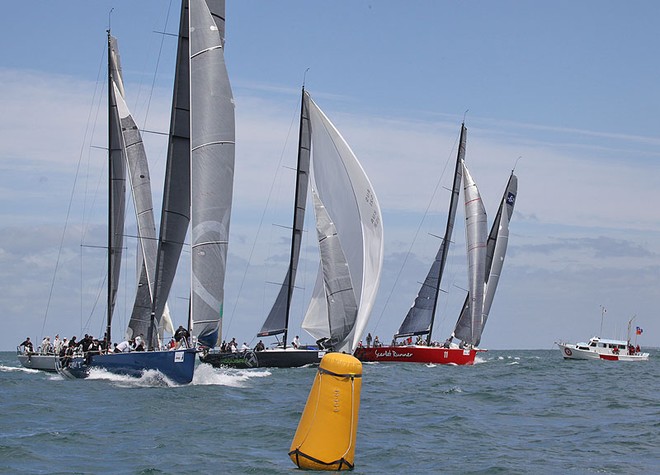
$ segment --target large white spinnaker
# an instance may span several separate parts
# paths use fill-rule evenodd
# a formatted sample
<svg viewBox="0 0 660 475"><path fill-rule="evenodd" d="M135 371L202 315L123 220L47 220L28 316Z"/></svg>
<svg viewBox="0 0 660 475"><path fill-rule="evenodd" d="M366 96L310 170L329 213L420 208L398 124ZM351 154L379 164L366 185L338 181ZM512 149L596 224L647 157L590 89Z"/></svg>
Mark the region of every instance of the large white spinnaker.
<svg viewBox="0 0 660 475"><path fill-rule="evenodd" d="M347 266L350 283L357 307L357 314L353 326L343 340L336 343L333 349L339 351L353 352L361 338L371 313L380 281L383 256L383 233L381 211L371 183L356 157L339 132L307 93L304 98L309 101L309 110L312 134L312 168L313 186L335 231L339 246L345 258L345 264L329 260L321 266L342 265ZM311 301L302 326L316 338L332 338L332 334L320 335L310 332L314 328L320 328L319 319L340 318L345 320L351 311L348 307L343 313L335 311L329 313L329 302L332 298L328 290L335 287L318 278ZM338 328L344 323L328 321L328 329ZM337 274L322 268L318 272L324 276ZM352 298L344 301L352 302Z"/></svg>

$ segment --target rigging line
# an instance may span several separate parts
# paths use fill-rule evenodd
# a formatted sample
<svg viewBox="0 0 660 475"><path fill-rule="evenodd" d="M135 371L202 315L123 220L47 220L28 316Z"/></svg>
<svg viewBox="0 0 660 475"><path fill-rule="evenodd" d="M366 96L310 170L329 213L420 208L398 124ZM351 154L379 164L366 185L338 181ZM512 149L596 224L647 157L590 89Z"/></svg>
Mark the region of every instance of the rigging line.
<svg viewBox="0 0 660 475"><path fill-rule="evenodd" d="M104 45L98 72L96 84L89 111L85 130L74 177L74 182L71 191L64 224L57 255L55 268L53 274L50 287L40 336L43 337L44 331L53 294L55 282L61 259L64 242L71 214L76 186L80 172L83 156L84 156L85 146L89 132L90 124L95 102L97 96L101 73L104 63L105 45Z"/></svg>
<svg viewBox="0 0 660 475"><path fill-rule="evenodd" d="M445 175L448 166L452 158L458 142L460 139L460 134L455 140L453 147L450 151L434 190L429 201L425 211L416 230L412 241L406 254L403 262L400 268L384 303L377 321L373 328L378 328L386 309L393 294L396 286L411 253L413 246L417 239L423 223L428 215L429 210L435 199L436 194L442 180Z"/></svg>
<svg viewBox="0 0 660 475"><path fill-rule="evenodd" d="M246 278L258 240L259 235L262 229L264 220L275 186L277 174L276 173L271 184L267 200L262 213L257 231L252 246L241 282L233 309L229 315L229 319L226 330L230 328L245 282ZM285 142L280 155L277 168L279 170L282 166L283 161L287 144L296 120L297 115L300 108L296 107L295 111L292 118ZM265 297L265 286L264 288L264 299Z"/></svg>
<svg viewBox="0 0 660 475"><path fill-rule="evenodd" d="M146 128L147 121L154 90L159 66L162 55L162 52L164 44L165 35L161 35L161 39L154 72L152 82L151 89L148 97L147 106L144 118L144 124L143 129L147 129ZM172 4L172 0L170 0L168 5L166 17L165 22L164 31L167 31L167 28L169 21Z"/></svg>

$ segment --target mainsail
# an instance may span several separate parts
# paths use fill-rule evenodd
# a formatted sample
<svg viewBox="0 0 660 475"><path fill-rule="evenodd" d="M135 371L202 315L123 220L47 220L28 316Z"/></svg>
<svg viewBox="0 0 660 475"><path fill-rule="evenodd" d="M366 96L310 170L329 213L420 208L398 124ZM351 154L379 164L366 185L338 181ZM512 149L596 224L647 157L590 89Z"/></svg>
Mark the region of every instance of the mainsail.
<svg viewBox="0 0 660 475"><path fill-rule="evenodd" d="M225 0L190 0L190 72L191 138L191 244L192 266L191 315L193 334L202 345L214 347L220 338L223 312L225 274L233 189L235 134L234 103L224 58Z"/></svg>
<svg viewBox="0 0 660 475"><path fill-rule="evenodd" d="M486 265L486 283L484 301L482 328L482 333L487 320L499 280L508 244L509 232L509 223L513 214L517 192L517 178L512 172L510 176L488 238ZM480 338L477 338L476 345L480 344Z"/></svg>
<svg viewBox="0 0 660 475"><path fill-rule="evenodd" d="M270 336L284 333L283 343L286 348L288 326L291 302L301 248L310 171L310 148L311 132L310 128L307 102L305 98L305 92L303 87L299 131L299 138L294 205L294 211L291 242L290 262L288 270L275 301L260 331L257 336Z"/></svg>
<svg viewBox="0 0 660 475"><path fill-rule="evenodd" d="M413 304L409 310L398 331L394 336L396 338L417 335L427 335L427 344L430 344L442 277L452 237L459 197L462 177L462 162L465 157L466 150L467 130L463 123L460 132L459 144L453 178L453 183L445 233L438 251L425 280L421 287Z"/></svg>
<svg viewBox="0 0 660 475"><path fill-rule="evenodd" d="M323 251L317 281L302 327L317 339L328 338L333 344L333 350L352 352L356 348L368 321L375 299L380 280L383 255L383 238L382 219L379 204L368 177L349 146L338 131L306 92L304 98L308 103L312 135L312 154L313 186L328 217L317 215L317 221L327 220L326 224L317 225L319 237L332 235L346 260L335 258L339 254L334 247ZM353 298L341 297L347 306L338 310L332 292L350 289ZM357 314L352 326L345 336L341 337L342 331L332 334L335 330L343 327L352 317L353 302L357 302ZM345 267L348 272L348 277L337 267Z"/></svg>
<svg viewBox="0 0 660 475"><path fill-rule="evenodd" d="M168 158L156 271L156 285L153 310L153 316L162 314L170 291L189 224L191 221L191 262L192 272L190 312L190 325L199 343L211 347L215 346L220 338L224 296L224 283L233 187L235 132L234 103L224 58L225 0L184 0L182 4Z"/></svg>
<svg viewBox="0 0 660 475"><path fill-rule="evenodd" d="M108 199L108 248L107 315L106 344L111 343L111 324L119 282L122 254L124 230L126 190L126 171L121 120L117 102L117 91L120 98L123 93L123 83L121 79L121 68L116 41L108 31L108 102L109 106L108 127L109 192Z"/></svg>
<svg viewBox="0 0 660 475"><path fill-rule="evenodd" d="M154 317L163 314L175 276L190 221L190 85L188 34L189 36L188 5L187 0L182 0L181 16L179 26L178 43L167 157L156 266L152 313Z"/></svg>

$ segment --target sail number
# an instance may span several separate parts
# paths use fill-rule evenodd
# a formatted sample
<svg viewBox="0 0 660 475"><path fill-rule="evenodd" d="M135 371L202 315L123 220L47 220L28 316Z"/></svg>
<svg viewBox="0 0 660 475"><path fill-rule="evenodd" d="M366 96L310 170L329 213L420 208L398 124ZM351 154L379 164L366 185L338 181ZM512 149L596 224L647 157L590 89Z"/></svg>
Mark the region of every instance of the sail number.
<svg viewBox="0 0 660 475"><path fill-rule="evenodd" d="M376 199L375 195L371 189L367 189L365 196L365 201L369 206L373 208ZM374 210L370 219L371 223L377 228L380 224L380 215L378 210Z"/></svg>

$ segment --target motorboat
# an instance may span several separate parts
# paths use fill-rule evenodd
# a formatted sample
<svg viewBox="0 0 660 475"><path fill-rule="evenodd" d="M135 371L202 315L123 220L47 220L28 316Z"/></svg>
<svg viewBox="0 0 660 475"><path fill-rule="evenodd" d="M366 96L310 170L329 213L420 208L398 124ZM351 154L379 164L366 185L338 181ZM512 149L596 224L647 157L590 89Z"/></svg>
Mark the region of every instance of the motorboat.
<svg viewBox="0 0 660 475"><path fill-rule="evenodd" d="M628 341L622 340L606 339L598 337L592 337L588 343L581 342L577 343L556 342L561 352L564 359L571 359L586 360L595 359L617 361L647 361L650 353L642 352L639 346L634 346Z"/></svg>

